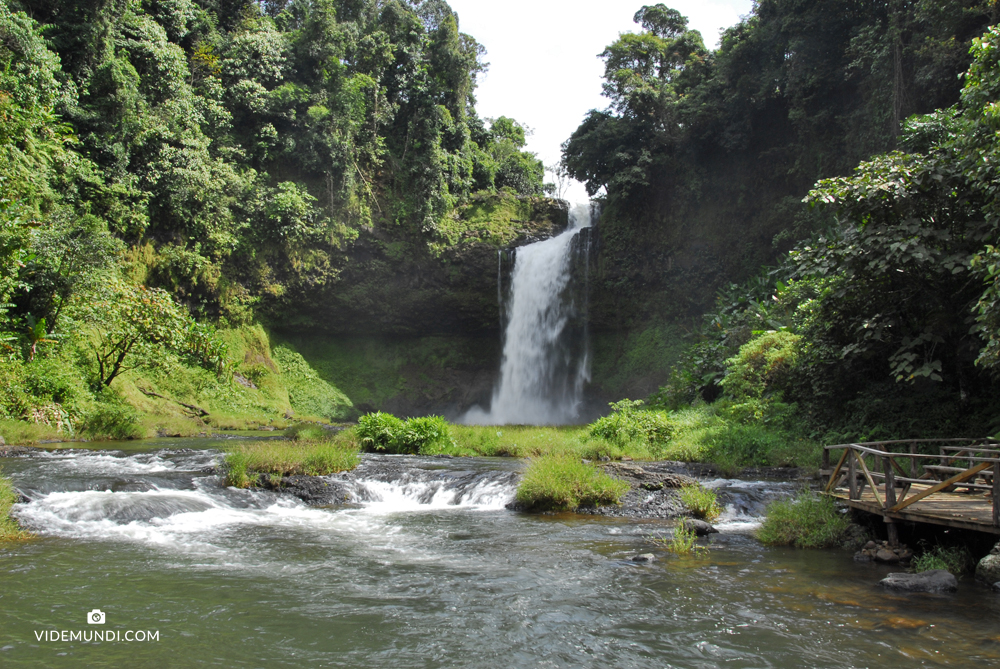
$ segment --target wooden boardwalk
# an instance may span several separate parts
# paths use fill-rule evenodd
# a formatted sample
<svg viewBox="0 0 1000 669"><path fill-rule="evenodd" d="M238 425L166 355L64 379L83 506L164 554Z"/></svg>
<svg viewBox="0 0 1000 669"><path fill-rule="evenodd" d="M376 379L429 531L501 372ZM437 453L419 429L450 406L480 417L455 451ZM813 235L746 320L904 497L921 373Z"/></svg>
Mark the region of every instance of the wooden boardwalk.
<svg viewBox="0 0 1000 669"><path fill-rule="evenodd" d="M896 523L902 521L934 524L1000 535L1000 442L992 439L951 439L947 440L921 440L843 444L825 447L823 474L827 478L824 493L854 508L882 516L888 530L890 542L897 542ZM837 466L830 466L835 457Z"/></svg>

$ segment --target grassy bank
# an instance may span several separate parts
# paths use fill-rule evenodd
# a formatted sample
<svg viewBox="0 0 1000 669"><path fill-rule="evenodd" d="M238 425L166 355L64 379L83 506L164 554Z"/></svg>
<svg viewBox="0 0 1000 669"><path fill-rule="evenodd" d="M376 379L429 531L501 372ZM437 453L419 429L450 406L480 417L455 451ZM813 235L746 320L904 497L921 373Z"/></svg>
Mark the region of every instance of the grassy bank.
<svg viewBox="0 0 1000 669"><path fill-rule="evenodd" d="M295 420L344 421L357 415L348 397L321 377L290 344L274 345L260 325L217 331L228 361L220 372L204 369L164 350L151 358L134 361L135 366L120 374L109 386L95 382L89 342L84 337L64 341L57 350L43 351L31 361L12 356L0 357L0 435L11 444L32 444L47 440L148 438L158 436L193 436L206 431L253 429L263 424L282 429Z"/></svg>
<svg viewBox="0 0 1000 669"><path fill-rule="evenodd" d="M22 529L17 522L10 514L11 508L18 500L18 496L10 479L0 475L0 541L8 541L22 539L28 536L27 532Z"/></svg>
<svg viewBox="0 0 1000 669"><path fill-rule="evenodd" d="M612 405L613 413L589 425L558 427L534 426L471 426L450 424L438 416L405 420L380 412L363 416L353 431L366 450L383 452L434 455L509 457L569 456L581 459L672 460L713 463L728 471L736 471L747 466L817 466L822 451L818 444L775 426L742 422L732 417L725 402L673 411L644 408L642 403L624 400Z"/></svg>

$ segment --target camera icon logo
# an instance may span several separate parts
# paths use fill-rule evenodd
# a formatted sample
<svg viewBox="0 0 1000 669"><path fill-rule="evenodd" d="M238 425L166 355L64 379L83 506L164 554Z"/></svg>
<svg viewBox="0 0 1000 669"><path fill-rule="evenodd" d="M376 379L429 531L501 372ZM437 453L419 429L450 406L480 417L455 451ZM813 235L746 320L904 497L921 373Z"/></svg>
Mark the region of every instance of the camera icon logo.
<svg viewBox="0 0 1000 669"><path fill-rule="evenodd" d="M106 614L100 610L95 608L87 614L87 622L90 624L105 624Z"/></svg>

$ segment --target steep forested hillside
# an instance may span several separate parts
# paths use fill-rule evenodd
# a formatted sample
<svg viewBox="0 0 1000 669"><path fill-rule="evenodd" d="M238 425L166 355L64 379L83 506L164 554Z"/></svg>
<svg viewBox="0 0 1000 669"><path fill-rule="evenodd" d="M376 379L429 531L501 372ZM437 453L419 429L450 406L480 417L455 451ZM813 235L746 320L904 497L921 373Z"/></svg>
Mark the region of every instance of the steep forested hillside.
<svg viewBox="0 0 1000 669"><path fill-rule="evenodd" d="M643 33L624 36L604 52L609 110L593 112L565 145L565 165L605 199L600 276L605 321L632 324L707 312L670 380L652 400L673 407L722 397L726 415L746 426L833 439L994 433L1000 426L996 398L997 332L997 226L994 158L997 150L995 107L998 101L997 32L986 26L997 19L995 4L959 1L881 3L760 1L749 18L725 33L719 51L708 52L680 14L661 5L638 11Z"/></svg>
<svg viewBox="0 0 1000 669"><path fill-rule="evenodd" d="M257 320L291 329L316 328L337 332L432 332L495 326L494 288L476 289L483 259L492 268L497 247L565 225L566 208L543 197L542 165L525 147L524 129L510 118L480 120L473 105L476 77L486 67L479 43L459 30L457 18L444 1L300 0L285 2L158 0L0 2L0 297L4 355L2 413L14 418L67 414L57 422L73 424L94 413L91 401L117 402L114 387L166 358L218 372L224 387L234 364L247 389L278 369L250 326ZM68 376L52 386L51 373L39 371L55 355ZM228 350L215 328L248 328ZM339 411L312 406L314 416Z"/></svg>
<svg viewBox="0 0 1000 669"><path fill-rule="evenodd" d="M681 14L662 5L648 6L637 12L638 34L626 34L604 51L606 110L593 110L564 146L566 168L606 201L602 229L601 306L595 315L606 327L623 318L633 323L654 314L698 314L711 305L718 287L748 278L829 220L810 213L801 201L818 178L848 174L860 161L897 146L902 120L915 113L926 113L956 103L961 85L959 77L970 63L969 46L997 16L993 3L982 0L919 0L907 2L760 0L746 19L723 34L719 48L711 52Z"/></svg>

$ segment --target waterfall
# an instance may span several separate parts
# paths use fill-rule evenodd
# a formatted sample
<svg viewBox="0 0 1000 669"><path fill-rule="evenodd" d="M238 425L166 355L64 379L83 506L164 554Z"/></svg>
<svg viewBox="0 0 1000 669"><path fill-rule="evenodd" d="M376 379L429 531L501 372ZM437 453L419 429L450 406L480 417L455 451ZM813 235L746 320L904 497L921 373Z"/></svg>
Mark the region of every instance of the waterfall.
<svg viewBox="0 0 1000 669"><path fill-rule="evenodd" d="M488 412L476 406L469 410L461 420L468 424L566 424L578 421L584 384L589 380L590 367L586 317L586 282L590 240L591 208L589 204L577 204L571 209L568 228L557 236L500 254L498 274L499 292L504 338L500 372ZM509 289L505 291L502 285L504 256L514 255Z"/></svg>

